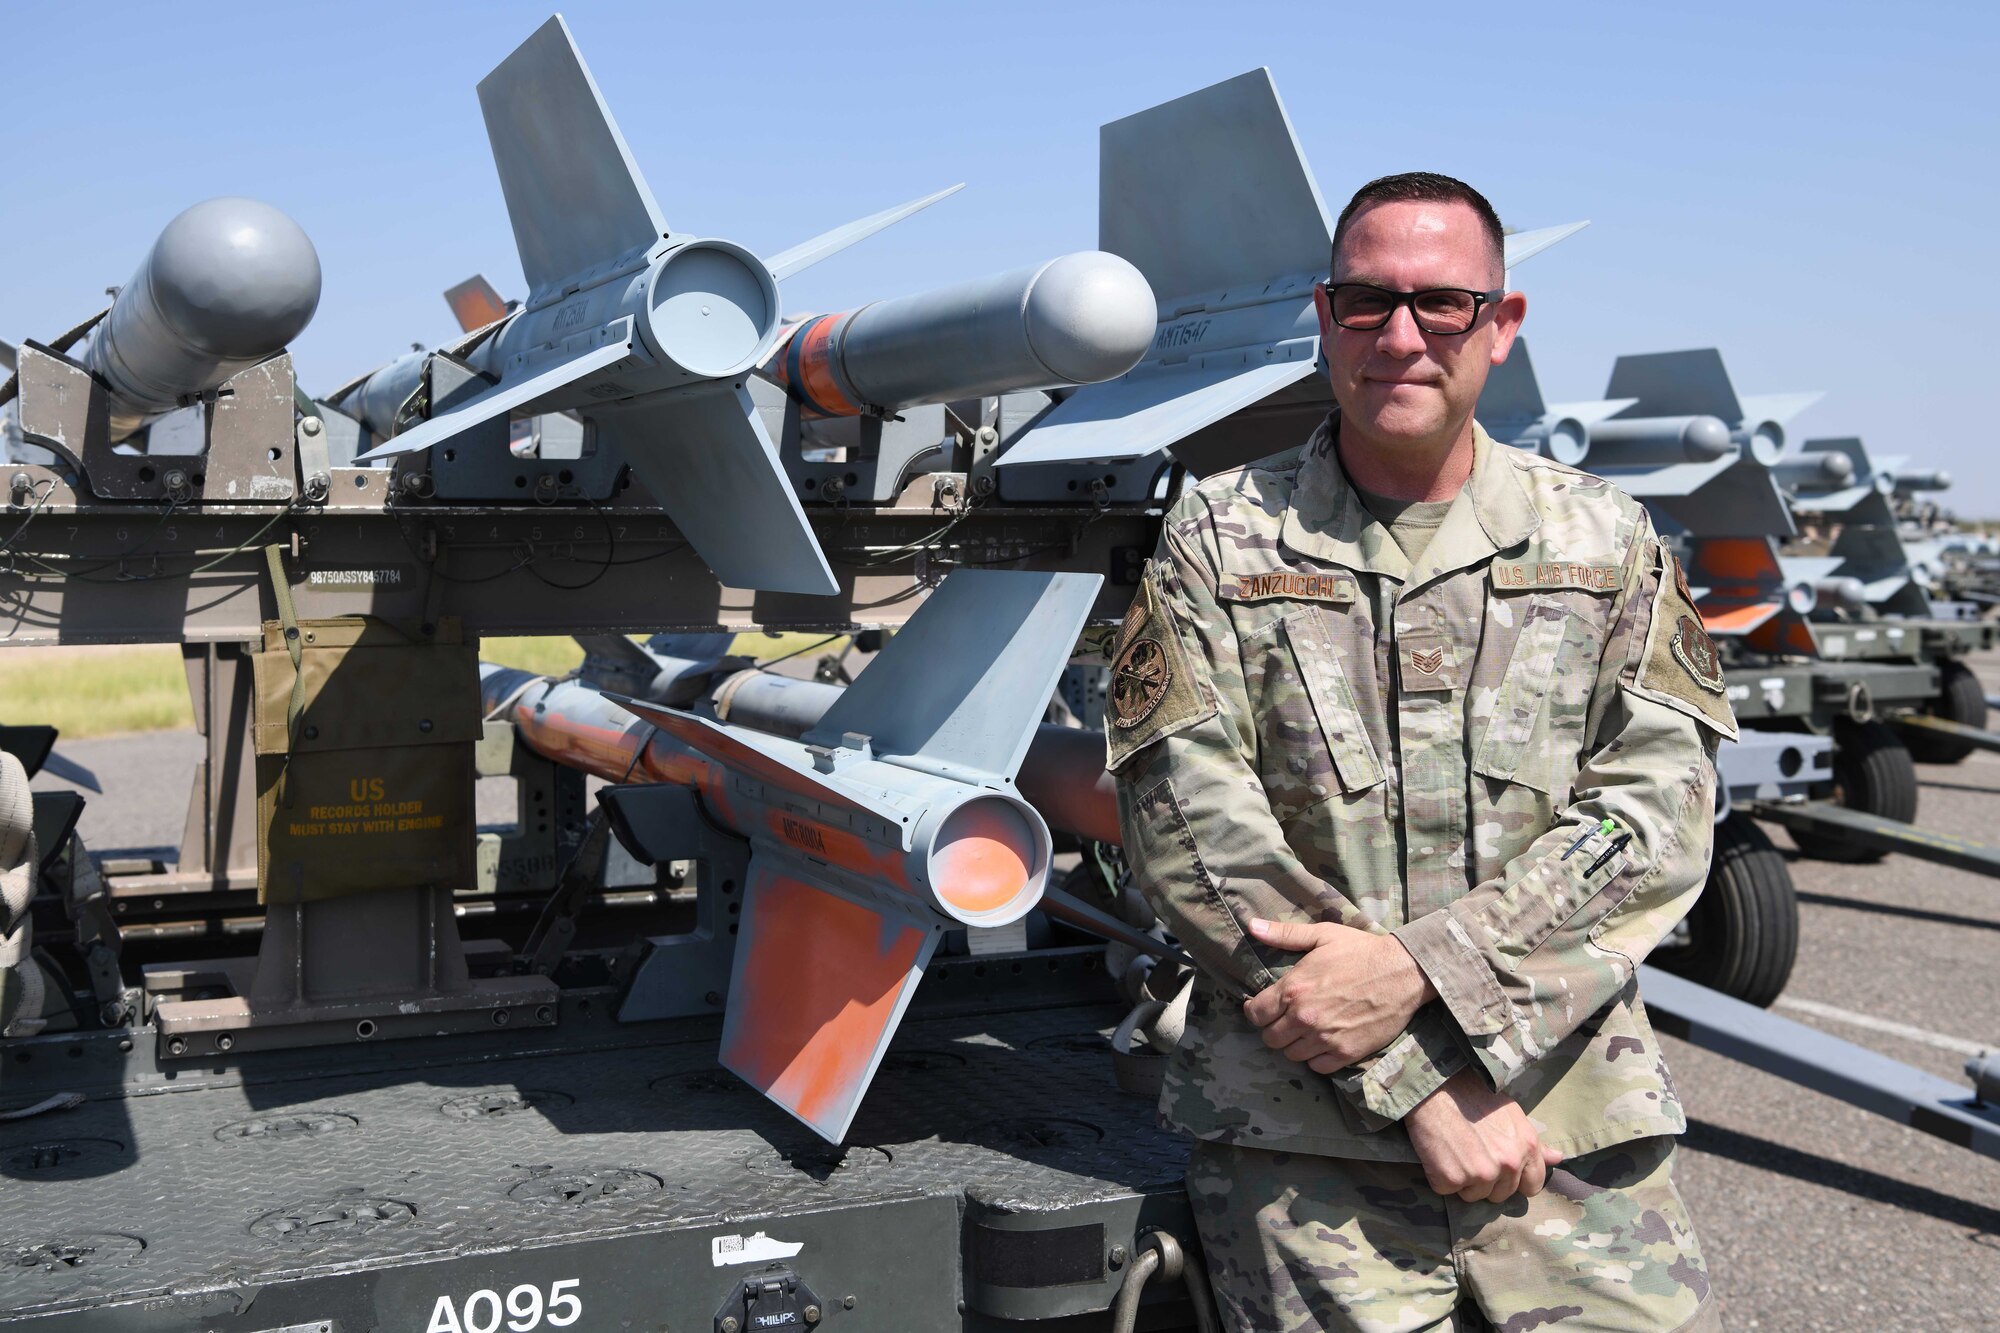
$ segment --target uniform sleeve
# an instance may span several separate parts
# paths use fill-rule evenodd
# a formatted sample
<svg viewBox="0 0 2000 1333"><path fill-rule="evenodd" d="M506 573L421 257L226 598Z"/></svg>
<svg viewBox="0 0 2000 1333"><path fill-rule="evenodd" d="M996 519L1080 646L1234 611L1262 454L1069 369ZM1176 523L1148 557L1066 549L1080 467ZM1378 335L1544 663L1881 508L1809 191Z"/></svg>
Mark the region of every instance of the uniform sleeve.
<svg viewBox="0 0 2000 1333"><path fill-rule="evenodd" d="M1164 525L1159 550L1114 649L1107 727L1109 765L1116 775L1124 846L1135 881L1162 920L1203 969L1242 999L1277 981L1298 955L1263 948L1244 933L1248 919L1337 923L1378 933L1384 928L1307 870L1288 846L1256 770L1256 729L1250 716L1238 643L1229 614L1217 597L1216 526L1201 495L1185 496ZM1332 1078L1355 1109L1393 1120L1469 1062L1451 1018L1433 1003L1385 1050Z"/></svg>
<svg viewBox="0 0 2000 1333"><path fill-rule="evenodd" d="M1638 965L1691 907L1707 878L1712 844L1716 745L1735 735L1722 670L1673 560L1643 523L1637 535L1592 698L1589 744L1573 786L1574 798L1555 824L1490 881L1449 906L1394 931L1430 979L1488 1082L1500 1090L1605 1006L1629 983Z"/></svg>

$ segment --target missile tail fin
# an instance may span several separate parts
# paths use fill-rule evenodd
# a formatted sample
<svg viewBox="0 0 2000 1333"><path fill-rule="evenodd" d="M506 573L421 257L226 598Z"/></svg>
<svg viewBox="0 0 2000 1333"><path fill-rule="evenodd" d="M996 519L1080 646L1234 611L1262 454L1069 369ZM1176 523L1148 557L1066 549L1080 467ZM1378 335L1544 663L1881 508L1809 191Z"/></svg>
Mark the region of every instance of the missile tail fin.
<svg viewBox="0 0 2000 1333"><path fill-rule="evenodd" d="M918 212L965 188L961 183L844 225L786 250L764 261L774 277L781 281Z"/></svg>
<svg viewBox="0 0 2000 1333"><path fill-rule="evenodd" d="M1729 424L1744 419L1740 402L1718 349L1706 348L1672 352L1620 356L1615 362L1605 398L1635 398L1637 403L1620 415L1626 418L1691 415L1711 415Z"/></svg>
<svg viewBox="0 0 2000 1333"><path fill-rule="evenodd" d="M506 303L483 275L476 274L446 290L444 296L463 332L472 333L504 318L509 313Z"/></svg>
<svg viewBox="0 0 2000 1333"><path fill-rule="evenodd" d="M1169 313L1174 299L1252 284L1260 287L1277 275L1325 274L1333 229L1318 188L1268 70L1260 68L1102 126L1100 133L1099 248L1124 257L1141 271Z"/></svg>
<svg viewBox="0 0 2000 1333"><path fill-rule="evenodd" d="M1504 237L1504 266L1509 272L1519 264L1539 254L1590 225L1588 220L1511 233Z"/></svg>
<svg viewBox="0 0 2000 1333"><path fill-rule="evenodd" d="M633 352L634 336L629 316L614 326L614 335L596 347L529 375L494 386L394 436L372 450L356 456L357 463L413 452L447 439L485 421L525 407L576 382L619 363Z"/></svg>
<svg viewBox="0 0 2000 1333"><path fill-rule="evenodd" d="M1479 421L1497 440L1513 441L1540 419L1548 410L1542 393L1525 338L1517 338L1504 362L1491 368L1477 403L1476 414Z"/></svg>
<svg viewBox="0 0 2000 1333"><path fill-rule="evenodd" d="M960 569L953 572L806 736L831 742L850 732L870 736L876 756L964 782L1011 780L1017 771L1094 604L1103 577L1093 574Z"/></svg>
<svg viewBox="0 0 2000 1333"><path fill-rule="evenodd" d="M1143 375L1131 375L1077 389L1000 454L996 466L1138 458L1165 449L1200 430L1314 373L1314 342L1301 341L1295 359L1245 366L1240 359L1225 365L1174 368Z"/></svg>
<svg viewBox="0 0 2000 1333"><path fill-rule="evenodd" d="M937 931L906 919L896 919L814 887L759 856L750 868L735 952L721 1047L721 1062L827 1140L842 1140L939 938Z"/></svg>
<svg viewBox="0 0 2000 1333"><path fill-rule="evenodd" d="M14 371L17 367L17 349L13 344L4 340L0 340L0 368L10 372Z"/></svg>
<svg viewBox="0 0 2000 1333"><path fill-rule="evenodd" d="M602 406L592 411L601 446L615 447L717 577L727 587L831 596L839 587L746 388L741 382L716 381L669 393Z"/></svg>
<svg viewBox="0 0 2000 1333"><path fill-rule="evenodd" d="M560 292L562 282L588 271L644 252L667 235L668 225L560 14L551 18L478 84L478 93L532 304Z"/></svg>

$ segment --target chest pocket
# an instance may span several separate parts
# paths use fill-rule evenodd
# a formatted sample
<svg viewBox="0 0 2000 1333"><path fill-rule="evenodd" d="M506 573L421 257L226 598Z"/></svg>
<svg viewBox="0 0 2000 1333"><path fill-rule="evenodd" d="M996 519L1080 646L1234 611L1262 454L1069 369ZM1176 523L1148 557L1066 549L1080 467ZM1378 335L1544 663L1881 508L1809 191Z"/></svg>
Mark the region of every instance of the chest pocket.
<svg viewBox="0 0 2000 1333"><path fill-rule="evenodd" d="M1282 819L1318 804L1338 792L1351 795L1381 783L1384 775L1340 653L1336 650L1319 608L1306 607L1285 616L1276 627L1277 645L1296 664L1297 686L1305 697L1288 709L1270 709L1272 715L1290 716L1289 735L1265 735L1265 781L1275 812Z"/></svg>
<svg viewBox="0 0 2000 1333"><path fill-rule="evenodd" d="M1475 772L1553 795L1574 776L1596 670L1595 655L1582 652L1590 637L1589 628L1556 596L1543 594L1515 602L1523 621L1472 765ZM1557 663L1566 661L1570 668L1558 675Z"/></svg>

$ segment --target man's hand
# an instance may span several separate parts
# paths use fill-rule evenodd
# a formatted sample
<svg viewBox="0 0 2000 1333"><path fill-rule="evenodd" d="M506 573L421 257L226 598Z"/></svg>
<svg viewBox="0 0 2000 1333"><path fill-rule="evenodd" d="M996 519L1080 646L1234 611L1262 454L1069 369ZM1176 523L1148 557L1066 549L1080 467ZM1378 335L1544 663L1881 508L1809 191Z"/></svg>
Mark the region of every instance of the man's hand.
<svg viewBox="0 0 2000 1333"><path fill-rule="evenodd" d="M1252 919L1249 933L1264 946L1305 954L1285 977L1244 1002L1244 1014L1261 1029L1264 1044L1320 1073L1332 1073L1382 1049L1407 1026L1418 1008L1435 996L1435 990L1402 944L1395 937L1331 923L1295 924Z"/></svg>
<svg viewBox="0 0 2000 1333"><path fill-rule="evenodd" d="M1465 1201L1503 1203L1517 1194L1532 1197L1543 1190L1547 1170L1562 1161L1562 1154L1541 1144L1537 1128L1511 1097L1487 1090L1471 1070L1461 1071L1405 1115L1403 1122L1433 1190L1442 1195L1455 1195Z"/></svg>

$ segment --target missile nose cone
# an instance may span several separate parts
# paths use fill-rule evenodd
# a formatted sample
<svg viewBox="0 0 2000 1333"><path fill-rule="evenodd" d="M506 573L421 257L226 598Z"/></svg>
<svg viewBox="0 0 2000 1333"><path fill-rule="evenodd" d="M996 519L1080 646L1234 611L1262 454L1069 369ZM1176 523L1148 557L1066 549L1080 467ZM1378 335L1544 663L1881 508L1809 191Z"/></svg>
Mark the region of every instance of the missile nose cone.
<svg viewBox="0 0 2000 1333"><path fill-rule="evenodd" d="M1853 461L1846 453L1828 452L1821 458L1821 470L1827 478L1835 482L1844 482L1851 478L1855 470Z"/></svg>
<svg viewBox="0 0 2000 1333"><path fill-rule="evenodd" d="M1683 434L1683 444L1690 458L1696 460L1710 460L1725 457L1733 447L1729 428L1720 420L1712 416L1697 416L1689 419Z"/></svg>
<svg viewBox="0 0 2000 1333"><path fill-rule="evenodd" d="M1157 301L1145 277L1126 259L1100 250L1063 255L1042 270L1026 295L1023 316L1030 345L1049 369L1071 383L1095 383L1121 376L1142 358L1156 330Z"/></svg>
<svg viewBox="0 0 2000 1333"><path fill-rule="evenodd" d="M321 292L321 267L313 245L301 227L285 213L258 200L224 196L194 205L171 220L156 242L146 269L156 305L169 325L190 344L211 355L227 359L262 358L283 349L304 330L314 314Z"/></svg>

